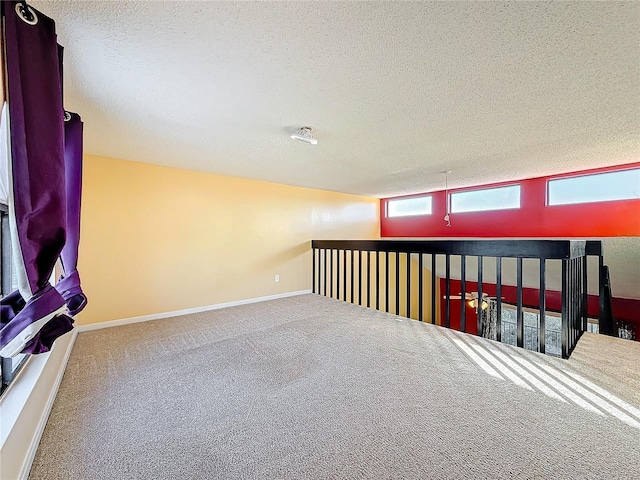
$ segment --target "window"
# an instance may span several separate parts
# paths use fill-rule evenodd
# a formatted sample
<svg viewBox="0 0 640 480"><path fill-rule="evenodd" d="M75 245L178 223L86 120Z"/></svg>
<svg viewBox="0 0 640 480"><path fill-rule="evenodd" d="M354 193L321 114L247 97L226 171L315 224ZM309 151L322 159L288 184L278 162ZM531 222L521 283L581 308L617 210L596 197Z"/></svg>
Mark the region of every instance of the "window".
<svg viewBox="0 0 640 480"><path fill-rule="evenodd" d="M562 319L560 313L545 311L545 352L550 355L557 356L562 356ZM524 348L534 351L538 351L540 327L540 310L528 308L524 307L523 312L524 336L523 340ZM502 343L506 343L512 345L517 345L517 306L503 303L501 311L501 333Z"/></svg>
<svg viewBox="0 0 640 480"><path fill-rule="evenodd" d="M432 196L423 196L419 197L410 198L387 200L387 217L391 218L395 217L399 217L423 215L428 215L432 213Z"/></svg>
<svg viewBox="0 0 640 480"><path fill-rule="evenodd" d="M640 199L640 168L563 178L548 181L548 205L563 205L617 200Z"/></svg>
<svg viewBox="0 0 640 480"><path fill-rule="evenodd" d="M509 209L515 209L520 208L520 185L513 185L511 186L501 187L455 193L451 194L451 212L456 213L486 211Z"/></svg>
<svg viewBox="0 0 640 480"><path fill-rule="evenodd" d="M10 255L9 220L6 205L0 204L0 298L9 293L17 287L13 278L11 266ZM0 357L0 376L1 380L0 393L4 391L13 380L18 371L24 364L28 356L21 354L13 358L6 358Z"/></svg>

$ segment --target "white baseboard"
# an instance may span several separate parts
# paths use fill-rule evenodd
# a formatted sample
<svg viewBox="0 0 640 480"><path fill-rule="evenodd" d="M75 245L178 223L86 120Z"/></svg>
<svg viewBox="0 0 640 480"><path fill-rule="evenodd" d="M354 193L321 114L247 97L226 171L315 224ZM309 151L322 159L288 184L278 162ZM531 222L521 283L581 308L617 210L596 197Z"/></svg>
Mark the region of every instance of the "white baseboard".
<svg viewBox="0 0 640 480"><path fill-rule="evenodd" d="M78 326L76 330L83 332L141 322L168 318L219 309L261 302L312 293L311 289L291 292L236 301L198 307L161 313L127 318Z"/></svg>
<svg viewBox="0 0 640 480"><path fill-rule="evenodd" d="M1 452L3 460L0 469L0 478L27 479L60 385L78 332L75 330L57 340L51 352L31 357L2 398L2 419Z"/></svg>

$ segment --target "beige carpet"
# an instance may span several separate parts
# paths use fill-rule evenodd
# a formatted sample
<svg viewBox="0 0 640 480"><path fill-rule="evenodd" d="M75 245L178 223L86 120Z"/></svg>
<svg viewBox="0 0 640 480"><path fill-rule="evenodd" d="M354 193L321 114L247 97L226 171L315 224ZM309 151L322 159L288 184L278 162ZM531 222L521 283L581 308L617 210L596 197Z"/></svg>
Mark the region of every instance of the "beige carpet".
<svg viewBox="0 0 640 480"><path fill-rule="evenodd" d="M638 478L638 446L640 442L640 344L590 335L583 338L569 361L543 356L457 332L314 295L303 296L79 334L31 472L31 479L316 479L467 478Z"/></svg>

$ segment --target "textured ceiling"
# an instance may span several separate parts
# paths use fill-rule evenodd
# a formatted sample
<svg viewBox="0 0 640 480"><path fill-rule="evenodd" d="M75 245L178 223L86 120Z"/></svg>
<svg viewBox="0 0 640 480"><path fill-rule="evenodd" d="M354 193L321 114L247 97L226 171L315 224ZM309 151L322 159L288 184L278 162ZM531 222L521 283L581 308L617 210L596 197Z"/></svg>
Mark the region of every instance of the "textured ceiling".
<svg viewBox="0 0 640 480"><path fill-rule="evenodd" d="M442 170L451 170L450 187L465 186L639 161L640 152L640 2L600 2L508 3L488 2L167 2L31 1L34 6L56 20L60 42L65 46L65 91L67 109L79 112L85 121L85 151L99 155L276 182L381 197L443 188ZM288 133L304 124L313 127L320 144L312 146L290 140Z"/></svg>

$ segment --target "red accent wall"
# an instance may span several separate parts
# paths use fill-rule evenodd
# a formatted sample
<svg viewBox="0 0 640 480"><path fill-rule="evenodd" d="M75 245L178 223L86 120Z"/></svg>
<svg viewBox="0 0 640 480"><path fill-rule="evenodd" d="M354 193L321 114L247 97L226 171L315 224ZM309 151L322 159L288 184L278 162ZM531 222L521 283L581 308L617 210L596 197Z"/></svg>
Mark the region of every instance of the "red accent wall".
<svg viewBox="0 0 640 480"><path fill-rule="evenodd" d="M446 197L444 191L428 192L399 198L408 198L427 194L432 195L432 214L425 216L386 218L386 199L380 200L381 237L466 238L589 238L627 236L640 236L640 199L556 206L546 206L547 182L551 179L640 167L640 162L625 165L575 172L567 174L476 186L470 188L450 189L450 193L517 184L521 186L521 209L481 212L451 213L451 227L447 227L443 218L446 211ZM640 328L640 299L613 298L613 311L616 318L636 324L636 339ZM523 292L523 305L538 308L538 289L525 288ZM547 291L547 309L560 311L560 291ZM451 301L451 326L459 329L460 301ZM469 332L475 333L476 327L475 309L467 306L467 323ZM515 303L515 287L503 286L503 295L508 303ZM589 315L597 317L599 299L595 296L589 296ZM451 292L456 295L460 290L460 282L452 281ZM495 294L495 285L483 284L486 293ZM467 282L467 291L477 290L475 282ZM441 281L441 292L445 291L444 281ZM441 299L443 316L445 305Z"/></svg>
<svg viewBox="0 0 640 480"><path fill-rule="evenodd" d="M640 167L640 162L620 167L606 168L550 177L544 177L451 190L452 193L519 183L521 187L521 209L480 212L456 213L451 214L451 227L447 227L443 218L446 211L446 199L444 191L428 192L432 197L432 208L433 214L425 216L386 218L386 199L381 199L381 237L443 237L486 238L553 238L640 236L640 199L557 206L546 206L547 182L550 179L631 168ZM396 198L404 198L425 194Z"/></svg>

